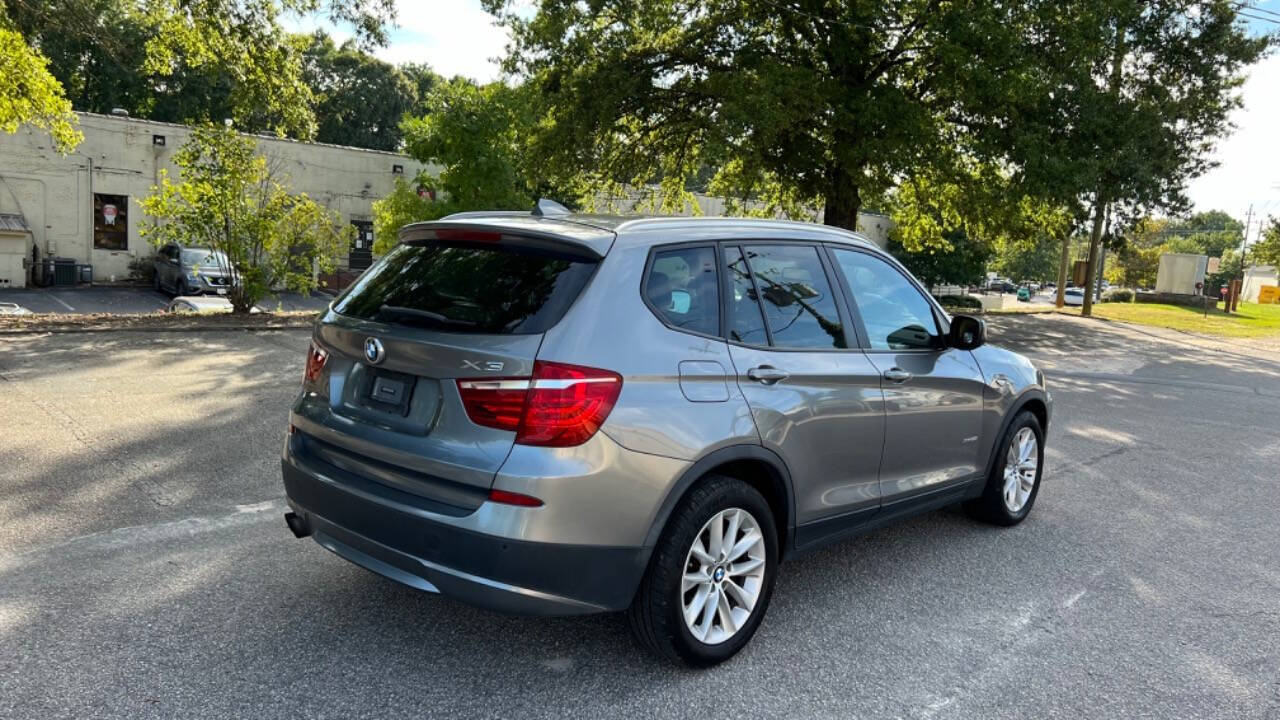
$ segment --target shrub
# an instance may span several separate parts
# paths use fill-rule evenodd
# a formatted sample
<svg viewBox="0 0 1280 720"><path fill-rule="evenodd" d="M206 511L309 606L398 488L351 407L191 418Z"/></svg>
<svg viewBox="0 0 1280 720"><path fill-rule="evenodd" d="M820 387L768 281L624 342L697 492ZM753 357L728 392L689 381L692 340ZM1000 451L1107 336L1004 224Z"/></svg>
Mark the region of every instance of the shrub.
<svg viewBox="0 0 1280 720"><path fill-rule="evenodd" d="M154 255L148 255L144 257L136 257L128 263L130 277L138 281L148 284L152 283L155 275Z"/></svg>
<svg viewBox="0 0 1280 720"><path fill-rule="evenodd" d="M1102 302L1118 302L1129 303L1134 301L1135 294L1132 289L1122 288L1114 288L1103 293L1101 297Z"/></svg>
<svg viewBox="0 0 1280 720"><path fill-rule="evenodd" d="M982 302L977 298L966 295L943 295L939 296L935 296L939 303L948 308L956 308L968 310L982 309Z"/></svg>

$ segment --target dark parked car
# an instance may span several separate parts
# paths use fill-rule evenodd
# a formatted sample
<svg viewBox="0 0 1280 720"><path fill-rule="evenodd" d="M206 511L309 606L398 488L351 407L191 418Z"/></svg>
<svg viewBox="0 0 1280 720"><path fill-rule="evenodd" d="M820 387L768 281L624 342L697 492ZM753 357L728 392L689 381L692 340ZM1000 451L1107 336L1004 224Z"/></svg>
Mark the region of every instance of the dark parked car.
<svg viewBox="0 0 1280 720"><path fill-rule="evenodd" d="M230 263L222 253L205 248L191 248L170 244L162 247L156 254L154 263L155 273L154 285L156 289L169 292L176 296L210 294L225 295L231 286Z"/></svg>

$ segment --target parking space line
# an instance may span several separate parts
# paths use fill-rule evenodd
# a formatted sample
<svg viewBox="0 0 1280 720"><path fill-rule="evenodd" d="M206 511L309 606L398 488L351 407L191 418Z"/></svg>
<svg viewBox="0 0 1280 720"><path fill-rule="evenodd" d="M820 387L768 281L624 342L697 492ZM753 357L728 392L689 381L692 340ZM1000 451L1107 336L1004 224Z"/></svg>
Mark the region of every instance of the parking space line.
<svg viewBox="0 0 1280 720"><path fill-rule="evenodd" d="M57 302L68 310L72 312L76 312L75 308L63 300L52 293L48 293L48 296Z"/></svg>

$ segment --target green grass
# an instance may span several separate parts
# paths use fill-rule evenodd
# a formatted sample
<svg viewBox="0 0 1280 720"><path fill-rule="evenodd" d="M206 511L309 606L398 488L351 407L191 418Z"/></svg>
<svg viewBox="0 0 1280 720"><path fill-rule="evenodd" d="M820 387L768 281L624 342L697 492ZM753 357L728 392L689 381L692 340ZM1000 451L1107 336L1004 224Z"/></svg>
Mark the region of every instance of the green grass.
<svg viewBox="0 0 1280 720"><path fill-rule="evenodd" d="M1093 306L1093 316L1104 319L1223 337L1263 337L1280 335L1280 305L1260 305L1252 303L1241 303L1237 313L1227 314L1210 308L1206 318L1203 310L1173 305L1140 303L1098 303ZM1067 308L1065 312L1078 313L1080 308Z"/></svg>

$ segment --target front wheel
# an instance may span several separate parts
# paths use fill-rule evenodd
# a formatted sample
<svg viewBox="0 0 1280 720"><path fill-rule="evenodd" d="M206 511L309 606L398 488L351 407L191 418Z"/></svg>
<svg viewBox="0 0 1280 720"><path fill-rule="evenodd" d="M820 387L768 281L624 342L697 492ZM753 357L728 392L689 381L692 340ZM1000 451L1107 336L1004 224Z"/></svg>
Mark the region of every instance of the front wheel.
<svg viewBox="0 0 1280 720"><path fill-rule="evenodd" d="M675 510L657 547L629 613L633 632L640 643L659 656L695 667L710 666L731 658L750 641L765 614L772 592L778 558L777 532L770 507L757 490L737 479L714 475L701 482Z"/></svg>
<svg viewBox="0 0 1280 720"><path fill-rule="evenodd" d="M964 504L970 515L994 524L1010 526L1020 523L1029 513L1038 494L1043 466L1043 430L1037 417L1029 411L1022 411L1012 422L997 449L998 457L981 497Z"/></svg>

